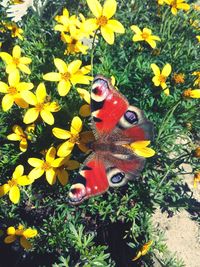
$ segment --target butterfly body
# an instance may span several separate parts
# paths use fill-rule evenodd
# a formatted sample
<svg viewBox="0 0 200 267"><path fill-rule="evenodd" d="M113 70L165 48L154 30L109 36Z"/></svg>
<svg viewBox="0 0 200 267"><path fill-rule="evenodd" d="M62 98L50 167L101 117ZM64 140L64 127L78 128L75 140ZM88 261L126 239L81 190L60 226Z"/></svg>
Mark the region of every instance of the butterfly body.
<svg viewBox="0 0 200 267"><path fill-rule="evenodd" d="M91 155L85 161L69 192L69 201L73 204L79 204L89 197L101 194L107 191L109 187L117 187L122 186L135 177L139 175L144 165L145 159L136 155L128 145L139 140L152 140L153 130L152 124L144 117L143 111L133 106L130 106L126 98L113 87L109 80L102 76L98 75L94 80L91 92L91 105L92 127L96 140L88 145L92 151Z"/></svg>

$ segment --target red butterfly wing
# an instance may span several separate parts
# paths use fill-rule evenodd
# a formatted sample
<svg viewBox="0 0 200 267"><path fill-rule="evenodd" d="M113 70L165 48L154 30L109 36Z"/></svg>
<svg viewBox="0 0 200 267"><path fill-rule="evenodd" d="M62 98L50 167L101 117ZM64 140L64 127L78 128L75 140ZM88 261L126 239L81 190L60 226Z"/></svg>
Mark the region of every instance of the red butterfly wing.
<svg viewBox="0 0 200 267"><path fill-rule="evenodd" d="M93 153L86 162L82 169L79 172L79 173L70 189L69 195L69 199L70 203L75 205L79 204L89 197L101 194L108 190L109 186L104 161L99 158L95 153Z"/></svg>

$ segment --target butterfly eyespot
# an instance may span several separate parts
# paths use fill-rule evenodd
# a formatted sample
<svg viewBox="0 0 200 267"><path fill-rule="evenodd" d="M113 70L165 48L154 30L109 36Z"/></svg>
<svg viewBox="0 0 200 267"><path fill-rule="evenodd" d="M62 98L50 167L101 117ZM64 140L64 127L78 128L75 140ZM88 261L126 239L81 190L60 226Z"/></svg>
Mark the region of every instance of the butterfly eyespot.
<svg viewBox="0 0 200 267"><path fill-rule="evenodd" d="M80 203L82 201L86 194L86 189L84 185L80 183L78 183L73 185L72 184L69 194L69 201L73 203Z"/></svg>
<svg viewBox="0 0 200 267"><path fill-rule="evenodd" d="M97 102L101 102L104 101L107 96L109 91L109 87L107 82L102 79L97 79L93 84L91 92L91 98Z"/></svg>
<svg viewBox="0 0 200 267"><path fill-rule="evenodd" d="M133 126L139 124L137 123L141 123L141 119L142 117L140 113L141 113L141 111L135 107L131 106L129 106L127 110L120 119L118 123L118 127L122 129L127 129L133 127Z"/></svg>
<svg viewBox="0 0 200 267"><path fill-rule="evenodd" d="M124 184L126 179L125 178L125 173L119 170L118 168L113 167L108 169L107 170L107 176L110 186L116 187L120 186Z"/></svg>

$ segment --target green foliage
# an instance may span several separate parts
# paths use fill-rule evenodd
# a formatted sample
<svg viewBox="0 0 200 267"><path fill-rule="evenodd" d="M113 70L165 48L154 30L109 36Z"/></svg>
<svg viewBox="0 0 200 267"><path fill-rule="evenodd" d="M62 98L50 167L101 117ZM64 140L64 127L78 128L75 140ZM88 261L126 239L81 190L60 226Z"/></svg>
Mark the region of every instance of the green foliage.
<svg viewBox="0 0 200 267"><path fill-rule="evenodd" d="M77 174L77 170L70 173L69 184L63 187L58 181L52 187L47 183L44 176L36 181L31 185L20 188L21 198L19 204L13 205L7 195L0 198L0 226L4 233L0 238L5 255L12 253L11 266L30 266L31 262L40 266L67 267L151 266L157 260L162 266L177 267L183 266L182 262L169 254L161 233L155 231L151 221L152 216L157 206L171 214L182 208L186 209L194 216L197 211L197 204L193 198L191 191L187 188L182 180L181 175L184 171L181 164L185 163L190 164L195 172L199 170L199 160L192 155L200 136L199 99L186 99L182 97L183 91L189 88L194 88L195 77L192 73L200 70L200 46L196 38L198 31L192 24L199 17L199 12L192 8L187 13L180 10L176 16L172 16L169 6L159 6L156 1L118 1L118 7L115 18L121 22L126 29L125 34L116 34L114 45L108 45L99 34L97 44L86 54L64 55L65 46L61 40L58 32L54 31L55 22L54 17L61 14L64 7L69 9L70 15L83 13L86 18L92 17L86 1L48 1L42 12L29 11L19 24L24 31L22 40L11 38L9 32L1 33L2 51L11 52L14 45L19 44L26 56L32 58L31 69L31 75L22 75L21 80L34 82L35 89L43 79L42 75L55 70L53 58L61 58L66 62L70 62L76 59L81 59L84 65L92 64L94 68L91 73L116 77L116 86L122 94L126 96L130 103L142 109L147 117L154 125L155 138L151 145L157 153L153 158L148 159L141 176L122 188L111 189L103 195L87 200L77 207L69 206L67 196L72 181ZM14 106L7 112L0 111L0 165L1 185L8 181L17 165L24 164L25 174L29 173L32 168L27 162L28 158L33 157L42 158L41 151L60 144L59 140L52 135L52 127L39 120L36 123L36 129L25 153L19 151L19 142L9 141L6 136L12 132L12 125L17 124L23 126L23 118L25 111L21 108ZM74 86L66 97L59 96L55 82L45 82L48 93L52 101L57 101L62 109L56 114L54 127L69 129L72 118L79 114L79 109L83 103L78 94L76 89L80 85ZM8 245L3 243L6 233L6 229L10 226L16 226L20 223L37 228L39 235L32 240L33 248L30 252L26 252L17 244ZM153 73L150 65L155 62L161 70L166 63L171 63L172 71L166 82L170 90L170 95L166 96L159 87L155 87L152 81ZM145 42L132 42L133 33L129 27L134 24L141 28L148 27L156 35L161 38L161 42L157 42L157 46L154 50ZM149 253L135 262L131 261L140 247L150 240L154 241ZM72 158L82 163L86 156L76 148L73 152ZM0 60L0 80L7 83L7 76L4 63ZM175 73L181 73L185 75L185 81L181 84L176 83L173 77ZM90 122L87 118L83 120L85 130L90 130ZM2 11L1 20L8 21L5 10ZM186 144L176 143L177 138L187 140ZM91 86L82 86L87 90Z"/></svg>

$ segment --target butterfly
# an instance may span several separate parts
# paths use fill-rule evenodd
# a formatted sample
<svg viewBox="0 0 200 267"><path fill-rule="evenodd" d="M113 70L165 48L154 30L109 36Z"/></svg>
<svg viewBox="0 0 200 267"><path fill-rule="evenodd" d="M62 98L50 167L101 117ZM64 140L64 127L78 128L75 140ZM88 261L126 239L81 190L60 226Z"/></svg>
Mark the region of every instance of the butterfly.
<svg viewBox="0 0 200 267"><path fill-rule="evenodd" d="M99 195L104 193L111 187L119 187L124 185L130 180L139 175L144 166L145 159L135 154L131 148L127 145L140 140L151 140L153 136L153 126L151 122L146 119L143 112L137 107L129 105L128 101L120 92L115 89L110 80L101 75L99 75L94 78L91 91L91 104L90 104L92 124L92 128L95 137L95 141L88 144L88 146L92 151L83 164L69 191L69 203L76 205L93 196Z"/></svg>

